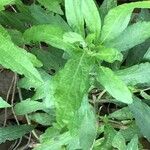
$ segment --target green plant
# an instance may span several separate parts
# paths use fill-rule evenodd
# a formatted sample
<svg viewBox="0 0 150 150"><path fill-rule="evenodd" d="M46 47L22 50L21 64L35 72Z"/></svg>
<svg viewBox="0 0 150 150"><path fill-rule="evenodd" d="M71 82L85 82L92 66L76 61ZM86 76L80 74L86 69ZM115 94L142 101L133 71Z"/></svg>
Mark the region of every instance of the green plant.
<svg viewBox="0 0 150 150"><path fill-rule="evenodd" d="M1 10L6 5L15 4L16 8L15 12L1 11L0 15L0 22L2 26L0 28L0 64L4 67L25 76L19 80L18 86L21 103L20 101L13 107L7 104L1 99L2 107L11 107L13 108L16 115L25 115L29 124L25 130L30 131L34 128L30 126L32 120L44 126L49 126L45 132L40 137L40 144L33 149L37 150L44 149L44 150L59 149L81 149L85 150L110 149L116 148L120 150L133 149L138 149L138 138L143 136L150 141L150 123L149 119L150 109L149 102L145 100L150 98L145 91L149 90L150 80L149 74L150 70L149 48L150 28L150 15L147 10L150 6L150 1L141 1L117 6L117 1L111 0L105 0L100 7L92 0L54 0L50 6L50 0L36 0L39 2L28 7L18 0L10 1L5 0L0 3ZM103 96L106 103L113 103L121 108L106 116L99 115L99 104L100 106ZM98 89L101 91L98 97L90 102L88 96L92 89ZM35 92L33 96L28 95L22 96L21 88L29 90L33 87ZM13 137L4 136L0 142L7 140L16 139L16 135ZM0 129L0 134L7 134L8 131L8 127ZM132 12L136 8L147 8L136 14ZM19 133L19 125L17 138L27 133ZM139 99L137 93L142 96L143 100ZM24 23L28 23L31 27L25 26ZM45 10L40 6L42 5L47 9ZM138 60L132 59L134 55ZM144 43L144 50L141 48Z"/></svg>

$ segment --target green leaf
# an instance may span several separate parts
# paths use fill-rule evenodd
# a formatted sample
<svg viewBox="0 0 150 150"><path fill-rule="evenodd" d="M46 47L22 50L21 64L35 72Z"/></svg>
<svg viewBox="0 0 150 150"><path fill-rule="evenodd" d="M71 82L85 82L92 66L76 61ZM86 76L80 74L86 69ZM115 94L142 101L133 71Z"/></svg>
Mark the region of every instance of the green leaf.
<svg viewBox="0 0 150 150"><path fill-rule="evenodd" d="M35 101L29 100L31 99L26 99L28 100L25 100L21 102L16 104L14 108L16 114L19 115L23 115L34 112L38 110L42 110L46 109L46 106L41 102Z"/></svg>
<svg viewBox="0 0 150 150"><path fill-rule="evenodd" d="M56 101L57 104L56 107L57 120L60 125L67 124L68 124L68 122L73 116L75 111L78 110L81 104L81 102L85 93L87 93L89 88L89 73L91 69L93 61L93 59L92 59L84 52L85 53L80 53L73 57L69 60L68 61L65 66L54 78L54 94Z"/></svg>
<svg viewBox="0 0 150 150"><path fill-rule="evenodd" d="M109 113L109 118L113 118L119 120L124 120L133 119L133 116L131 112L128 107L124 107L120 109L115 111L116 112L114 112L110 114Z"/></svg>
<svg viewBox="0 0 150 150"><path fill-rule="evenodd" d="M69 132L65 132L67 133L64 133L53 138L41 144L35 148L33 149L36 150L60 150L62 147L63 146L68 144L72 137L70 136Z"/></svg>
<svg viewBox="0 0 150 150"><path fill-rule="evenodd" d="M72 43L80 42L78 43L84 46L82 47L86 47L87 46L84 39L83 38L80 34L73 32L68 32L64 34L63 37L64 40L67 44L67 42Z"/></svg>
<svg viewBox="0 0 150 150"><path fill-rule="evenodd" d="M130 49L137 45L142 43L149 38L150 38L150 22L137 22L139 23L134 23L136 24L131 25L124 30L118 37L111 41L105 43L108 47L112 47L117 49L119 51L125 51Z"/></svg>
<svg viewBox="0 0 150 150"><path fill-rule="evenodd" d="M40 3L46 8L50 11L55 12L53 13L57 13L63 15L63 11L61 9L60 4L62 0L38 0L39 4Z"/></svg>
<svg viewBox="0 0 150 150"><path fill-rule="evenodd" d="M100 35L101 27L101 20L98 9L94 1L95 0L81 0L82 2L82 9L86 25L87 28L89 33L91 34L92 33L94 34L96 39L98 39Z"/></svg>
<svg viewBox="0 0 150 150"><path fill-rule="evenodd" d="M105 17L109 11L113 8L117 6L117 0L104 0L101 6L100 7L100 12L101 18L103 21Z"/></svg>
<svg viewBox="0 0 150 150"><path fill-rule="evenodd" d="M139 136L135 135L130 142L129 144L128 142L127 149L128 150L139 150L138 145L138 137Z"/></svg>
<svg viewBox="0 0 150 150"><path fill-rule="evenodd" d="M0 97L0 108L4 108L11 107L11 105L9 104L4 100Z"/></svg>
<svg viewBox="0 0 150 150"><path fill-rule="evenodd" d="M27 41L25 42L29 42L31 41L36 42L40 41L45 42L49 44L54 47L65 50L66 51L69 53L71 53L74 48L71 44L67 43L66 44L63 40L63 37L64 33L69 31L70 29L63 28L58 26L50 25L37 25L39 26L34 26L29 29L25 31L24 36L25 40Z"/></svg>
<svg viewBox="0 0 150 150"><path fill-rule="evenodd" d="M88 98L86 95L83 99L81 106L79 109L79 110L73 120L75 125L76 126L72 125L70 126L71 130L76 130L74 129L77 128L77 131L73 131L76 132L73 134L77 135L77 133L78 131L80 133L78 133L79 135L79 139L80 145L83 150L89 150L91 149L93 144L96 137L97 131L96 121L96 117L89 103L88 102Z"/></svg>
<svg viewBox="0 0 150 150"><path fill-rule="evenodd" d="M146 104L136 97L134 97L133 103L129 105L129 107L131 111L132 112L137 124L140 130L144 137L150 141L150 118L149 120L150 112L150 107Z"/></svg>
<svg viewBox="0 0 150 150"><path fill-rule="evenodd" d="M100 84L104 86L107 91L117 100L128 104L132 103L133 99L132 101L132 95L128 88L127 87L119 77L115 75L115 74L111 69L104 67L103 68L102 66L97 69L97 80Z"/></svg>
<svg viewBox="0 0 150 150"><path fill-rule="evenodd" d="M38 123L39 124L43 125L44 126L48 126L52 125L52 124L54 120L54 116L52 115L50 115L46 113L36 113L28 115L29 119L30 119Z"/></svg>
<svg viewBox="0 0 150 150"><path fill-rule="evenodd" d="M143 58L144 61L149 61L150 63L150 47L145 54Z"/></svg>
<svg viewBox="0 0 150 150"><path fill-rule="evenodd" d="M13 3L17 0L1 0L0 3L0 11L3 10L5 5L8 5Z"/></svg>
<svg viewBox="0 0 150 150"><path fill-rule="evenodd" d="M117 50L113 48L108 48L100 45L100 46L95 47L94 49L96 52L97 53L93 52L90 52L90 54L91 56L103 61L103 60L107 62L112 63L116 60L121 61L123 59L123 55Z"/></svg>
<svg viewBox="0 0 150 150"><path fill-rule="evenodd" d="M31 132L34 128L34 126L26 125L13 125L15 126L1 127L0 130L0 143L2 143L8 140L10 141L13 140L20 138L26 134L27 133Z"/></svg>
<svg viewBox="0 0 150 150"><path fill-rule="evenodd" d="M134 9L135 8L150 8L150 2L148 1L143 1L141 2L137 2L131 3L120 5L110 10L106 16L104 20L104 26L102 27L101 42L102 43L107 42L105 41L109 41L113 39L114 39L121 34L128 25L129 22L131 17L132 12Z"/></svg>
<svg viewBox="0 0 150 150"><path fill-rule="evenodd" d="M11 69L11 70L20 74L24 74L26 77L31 79L37 82L43 83L41 82L43 82L39 73L33 65L33 61L35 61L36 59L33 55L29 53L28 54L25 50L18 47L11 42L8 38L9 37L4 37L4 36L0 34L0 64L6 68ZM34 57L34 60L32 58Z"/></svg>
<svg viewBox="0 0 150 150"><path fill-rule="evenodd" d="M113 147L118 149L119 150L126 150L126 142L124 138L120 132L118 132L115 136L112 142L112 145Z"/></svg>
<svg viewBox="0 0 150 150"><path fill-rule="evenodd" d="M115 72L115 74L121 78L126 84L130 85L145 84L150 84L150 78L149 73L150 75L150 63L146 62L148 63L142 63L138 65L133 66L126 69L120 70Z"/></svg>
<svg viewBox="0 0 150 150"><path fill-rule="evenodd" d="M68 24L70 25L73 30L74 31L82 35L83 37L84 35L84 23L82 11L82 5L81 0L65 0L65 12Z"/></svg>

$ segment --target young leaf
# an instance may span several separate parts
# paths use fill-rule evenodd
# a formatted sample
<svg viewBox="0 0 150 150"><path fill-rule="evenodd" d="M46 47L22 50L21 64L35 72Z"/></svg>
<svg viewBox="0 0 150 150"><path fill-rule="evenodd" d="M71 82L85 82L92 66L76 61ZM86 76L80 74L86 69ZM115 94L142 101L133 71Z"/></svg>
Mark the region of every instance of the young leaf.
<svg viewBox="0 0 150 150"><path fill-rule="evenodd" d="M112 47L115 48L120 51L125 51L130 49L137 45L142 43L149 38L150 38L150 22L139 22L137 23L136 23L132 25L131 25L124 30L118 37L111 41L105 43L108 47Z"/></svg>
<svg viewBox="0 0 150 150"><path fill-rule="evenodd" d="M144 137L150 141L150 118L149 120L150 112L150 107L146 104L136 97L134 97L133 103L129 105L129 107L131 111L132 112L137 124L140 130Z"/></svg>
<svg viewBox="0 0 150 150"><path fill-rule="evenodd" d="M65 11L68 24L70 25L73 30L74 31L82 35L83 37L84 35L84 22L83 17L82 10L81 6L82 8L81 0L65 0Z"/></svg>
<svg viewBox="0 0 150 150"><path fill-rule="evenodd" d="M25 50L18 47L13 44L8 38L9 37L4 37L4 36L0 34L0 64L6 68L11 69L11 70L20 74L24 74L26 77L31 79L37 82L43 83L41 82L43 82L39 73L33 65L32 61L31 60L30 54L25 51ZM36 59L35 57L34 59Z"/></svg>
<svg viewBox="0 0 150 150"><path fill-rule="evenodd" d="M56 108L57 106L56 112L57 116L57 120L60 125L67 124L68 124L68 122L73 116L75 111L79 109L82 100L84 95L88 90L89 86L89 73L91 69L93 61L85 52L84 53L80 53L75 56L68 61L63 69L54 77L54 95L57 103Z"/></svg>
<svg viewBox="0 0 150 150"><path fill-rule="evenodd" d="M133 99L132 101L132 95L128 88L127 87L119 77L115 75L115 74L111 69L104 67L100 66L102 67L97 68L97 80L100 84L104 86L107 91L117 100L128 104L132 103Z"/></svg>
<svg viewBox="0 0 150 150"><path fill-rule="evenodd" d="M62 0L38 0L39 4L40 3L46 8L50 11L55 12L53 13L57 13L63 15L63 11L61 9L60 4Z"/></svg>
<svg viewBox="0 0 150 150"><path fill-rule="evenodd" d="M11 107L11 105L9 104L4 100L0 97L0 108L4 108Z"/></svg>
<svg viewBox="0 0 150 150"><path fill-rule="evenodd" d="M92 32L94 34L96 39L98 39L100 35L101 27L101 19L99 13L99 12L95 3L94 0L81 0L82 2L82 9L85 21L88 31L91 35Z"/></svg>
<svg viewBox="0 0 150 150"><path fill-rule="evenodd" d="M115 60L122 61L123 57L123 56L117 49L104 47L105 46L97 46L99 47L95 47L94 50L97 52L95 53L96 52L91 52L90 56L91 54L91 56L103 61L103 60L110 63L113 63Z"/></svg>
<svg viewBox="0 0 150 150"><path fill-rule="evenodd" d="M34 112L38 110L42 110L46 109L46 106L41 102L35 101L29 100L31 99L26 99L28 100L25 100L21 102L16 104L14 108L16 114L19 115L23 115Z"/></svg>
<svg viewBox="0 0 150 150"><path fill-rule="evenodd" d="M14 125L16 126L1 127L0 130L0 144L6 141L7 140L12 141L10 140L14 140L20 138L26 134L27 133L31 132L34 128L34 126L26 125Z"/></svg>
<svg viewBox="0 0 150 150"><path fill-rule="evenodd" d="M112 142L112 146L115 148L117 148L119 150L126 150L126 143L125 139L119 131L115 136Z"/></svg>
<svg viewBox="0 0 150 150"><path fill-rule="evenodd" d="M131 3L120 5L110 10L106 16L104 20L104 26L102 27L101 42L102 43L107 42L105 41L109 41L113 39L114 39L122 33L127 26L130 20L132 12L134 8L150 8L150 2L148 1L144 1L140 2L137 2Z"/></svg>
<svg viewBox="0 0 150 150"><path fill-rule="evenodd" d="M134 85L132 86L139 84L150 84L150 78L149 73L150 75L150 63L146 62L148 63L142 63L138 65L133 66L126 69L120 70L114 73L118 76L127 84L130 85Z"/></svg>
<svg viewBox="0 0 150 150"><path fill-rule="evenodd" d="M136 134L131 140L129 144L128 142L127 149L128 150L139 150L138 145L138 136Z"/></svg>
<svg viewBox="0 0 150 150"><path fill-rule="evenodd" d="M37 25L39 26L34 26L29 29L25 31L24 36L24 37L27 43L28 42L32 41L35 42L39 41L45 42L49 44L54 47L65 50L66 51L69 53L71 53L74 48L71 44L67 43L66 44L63 40L63 37L64 33L69 31L70 30L68 27L68 29L57 26L51 25Z"/></svg>

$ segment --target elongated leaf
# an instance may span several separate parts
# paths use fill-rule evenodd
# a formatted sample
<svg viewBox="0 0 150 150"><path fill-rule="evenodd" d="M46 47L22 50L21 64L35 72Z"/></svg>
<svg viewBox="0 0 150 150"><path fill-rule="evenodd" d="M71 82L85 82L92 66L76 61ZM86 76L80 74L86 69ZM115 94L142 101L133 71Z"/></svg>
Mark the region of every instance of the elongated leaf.
<svg viewBox="0 0 150 150"><path fill-rule="evenodd" d="M41 77L39 73L33 65L32 61L33 61L31 57L34 57L28 53L23 49L20 48L16 46L6 37L0 34L0 64L6 68L11 69L11 70L20 74L24 74L26 77L31 79L37 82L42 82L42 81ZM35 56L34 59L36 59Z"/></svg>
<svg viewBox="0 0 150 150"><path fill-rule="evenodd" d="M129 107L131 111L132 112L137 124L140 130L144 137L148 139L150 142L150 118L149 120L150 112L150 107L146 104L136 97L134 97L133 103L129 105Z"/></svg>
<svg viewBox="0 0 150 150"><path fill-rule="evenodd" d="M112 146L115 148L117 148L119 150L126 150L126 143L125 139L119 131L115 136L112 142Z"/></svg>
<svg viewBox="0 0 150 150"><path fill-rule="evenodd" d="M68 24L72 27L73 31L74 31L84 36L84 23L82 11L81 4L82 6L81 1L82 0L65 0L65 11Z"/></svg>
<svg viewBox="0 0 150 150"><path fill-rule="evenodd" d="M60 4L62 0L38 0L38 2L39 2L46 8L50 11L63 15L63 11L61 9Z"/></svg>
<svg viewBox="0 0 150 150"><path fill-rule="evenodd" d="M105 17L109 11L113 8L117 6L117 0L104 0L101 6L100 7L100 12L101 18L103 21Z"/></svg>
<svg viewBox="0 0 150 150"><path fill-rule="evenodd" d="M134 8L150 8L150 2L148 1L145 1L141 2L137 2L126 4L120 5L116 7L115 8L110 10L106 16L104 22L104 26L102 28L101 42L103 43L110 40L114 39L122 33L122 32L127 26L130 20L132 12Z"/></svg>
<svg viewBox="0 0 150 150"><path fill-rule="evenodd" d="M105 67L101 67L97 69L97 79L99 83L103 85L108 92L117 100L128 104L132 103L133 99L132 101L132 95L128 88L127 87L119 77L117 77L111 69Z"/></svg>
<svg viewBox="0 0 150 150"><path fill-rule="evenodd" d="M129 144L128 142L127 149L128 150L139 150L138 145L138 137L139 136L135 135L130 142Z"/></svg>
<svg viewBox="0 0 150 150"><path fill-rule="evenodd" d="M0 97L0 108L12 107L11 106L10 104L9 104Z"/></svg>
<svg viewBox="0 0 150 150"><path fill-rule="evenodd" d="M34 126L26 125L14 125L16 126L12 126L4 127L0 128L0 143L2 143L6 141L7 140L12 141L10 140L14 140L20 138L26 134L27 133L28 133L34 129Z"/></svg>
<svg viewBox="0 0 150 150"><path fill-rule="evenodd" d="M69 31L71 29L62 28L57 26L51 25L37 25L39 26L34 26L27 30L26 31L24 34L24 37L27 42L33 41L34 42L40 41L45 42L57 48L65 50L69 53L71 53L71 52L73 48L72 44L66 43L63 41L63 37L64 33Z"/></svg>
<svg viewBox="0 0 150 150"><path fill-rule="evenodd" d="M89 32L94 34L97 39L99 38L101 29L101 19L99 13L99 12L94 1L95 0L81 0L82 2L82 9L83 13L87 28Z"/></svg>
<svg viewBox="0 0 150 150"><path fill-rule="evenodd" d="M44 106L42 102L34 101L33 101L29 99L25 100L21 102L16 104L14 108L15 111L17 115L24 115L29 113L34 112L38 110L42 110L46 109L46 108L45 104Z"/></svg>
<svg viewBox="0 0 150 150"><path fill-rule="evenodd" d="M76 133L74 133L76 136L78 132L79 136L79 139L80 145L83 150L90 150L93 144L96 137L97 128L96 123L96 118L94 113L90 105L89 105L87 96L86 95L83 99L81 106L79 110L76 115L76 117L75 115L73 119L74 121L74 125L70 125L72 126L69 128L73 128L70 130L75 130L75 128L77 128L77 132L73 131Z"/></svg>
<svg viewBox="0 0 150 150"><path fill-rule="evenodd" d="M106 45L117 49L120 51L124 51L128 50L137 45L142 43L149 38L150 38L150 22L139 22L137 23L136 23L126 28L122 33L122 34L112 41L109 41L108 45Z"/></svg>
<svg viewBox="0 0 150 150"><path fill-rule="evenodd" d="M130 85L145 84L150 84L150 75L149 77L150 71L150 63L141 63L141 64L130 67L126 69L120 70L116 72L116 75L120 77L126 84Z"/></svg>
<svg viewBox="0 0 150 150"><path fill-rule="evenodd" d="M54 78L55 93L54 94L57 103L56 108L57 106L57 111L56 109L58 123L59 123L63 125L63 123L67 124L69 120L73 117L74 112L79 109L82 100L84 95L88 90L89 86L89 73L91 69L92 60L91 59L86 53L80 53L78 54L67 62L65 66Z"/></svg>

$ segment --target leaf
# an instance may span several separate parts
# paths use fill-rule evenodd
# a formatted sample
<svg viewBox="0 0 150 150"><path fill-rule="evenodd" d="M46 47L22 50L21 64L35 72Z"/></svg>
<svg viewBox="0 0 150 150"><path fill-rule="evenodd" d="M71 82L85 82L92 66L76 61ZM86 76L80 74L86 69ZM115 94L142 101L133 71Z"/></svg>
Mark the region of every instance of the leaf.
<svg viewBox="0 0 150 150"><path fill-rule="evenodd" d="M33 55L31 59L31 56L32 54L27 53L25 50L20 48L16 46L6 37L0 34L0 64L6 68L11 69L11 70L20 74L24 74L26 77L31 79L37 82L43 83L41 82L43 82L39 73L33 65L32 60L32 58L36 59Z"/></svg>
<svg viewBox="0 0 150 150"><path fill-rule="evenodd" d="M43 113L36 113L28 115L29 119L30 119L38 123L39 124L43 125L44 126L48 126L52 125L53 121L54 121L54 117L53 114L49 115L51 114Z"/></svg>
<svg viewBox="0 0 150 150"><path fill-rule="evenodd" d="M144 1L140 2L137 2L131 3L120 5L110 10L106 16L104 20L104 26L102 27L101 42L102 43L104 43L116 38L118 36L122 33L127 26L130 20L132 12L134 8L150 8L150 2L148 1Z"/></svg>
<svg viewBox="0 0 150 150"><path fill-rule="evenodd" d="M103 61L103 60L107 62L112 63L116 60L121 61L123 59L123 55L117 50L113 48L108 48L100 45L100 46L95 47L94 50L97 52L95 53L96 52L91 52L90 56L91 54L91 56Z"/></svg>
<svg viewBox="0 0 150 150"><path fill-rule="evenodd" d="M104 132L104 139L101 144L98 148L101 150L107 150L112 149L112 141L114 138L116 134L116 130L111 126L109 125L105 125Z"/></svg>
<svg viewBox="0 0 150 150"><path fill-rule="evenodd" d="M17 0L1 0L0 3L0 11L3 10L5 5L11 4L15 2Z"/></svg>
<svg viewBox="0 0 150 150"><path fill-rule="evenodd" d="M101 6L100 7L100 12L101 18L103 21L105 17L109 11L113 8L117 6L117 0L104 0Z"/></svg>
<svg viewBox="0 0 150 150"><path fill-rule="evenodd" d="M10 141L13 140L20 138L26 134L27 133L31 132L34 128L34 126L26 125L13 125L15 126L1 127L0 130L0 143L2 143L8 140Z"/></svg>
<svg viewBox="0 0 150 150"><path fill-rule="evenodd" d="M112 145L113 147L118 149L119 150L126 150L126 142L124 138L120 132L118 132L115 136L112 142Z"/></svg>
<svg viewBox="0 0 150 150"><path fill-rule="evenodd" d="M150 22L139 22L137 23L136 23L132 25L131 25L124 30L118 37L113 40L108 42L108 44L106 41L106 45L109 47L112 47L118 49L120 51L125 51L130 49L137 45L142 43L148 39L149 37L150 39Z"/></svg>
<svg viewBox="0 0 150 150"><path fill-rule="evenodd" d="M95 0L81 0L82 2L82 9L86 26L90 35L92 32L95 36L95 39L98 39L100 35L101 27L101 19L99 13L99 12L94 1Z"/></svg>
<svg viewBox="0 0 150 150"><path fill-rule="evenodd" d="M35 42L39 41L48 43L49 44L54 47L65 50L66 51L69 53L71 53L74 48L71 44L67 43L66 44L63 40L63 37L64 33L69 31L69 28L68 30L64 28L52 25L37 25L39 26L34 26L29 29L25 31L24 36L25 39L27 43L31 41Z"/></svg>
<svg viewBox="0 0 150 150"><path fill-rule="evenodd" d="M115 75L115 74L111 69L104 67L103 68L102 66L97 69L97 80L100 84L104 86L107 91L117 100L128 104L132 103L133 99L132 101L132 95L128 88L127 87L119 77Z"/></svg>
<svg viewBox="0 0 150 150"><path fill-rule="evenodd" d="M57 13L63 15L63 11L62 11L60 6L61 0L38 0L39 4L40 3L46 8L50 11L55 12L53 13Z"/></svg>
<svg viewBox="0 0 150 150"><path fill-rule="evenodd" d="M79 110L76 115L76 117L75 115L73 120L74 122L73 126L71 123L71 130L69 131L73 132L71 131L76 132L71 134L75 134L75 137L78 133L80 145L83 150L89 150L91 149L95 139L96 139L97 130L96 121L97 123L95 115L89 103L88 102L88 98L86 95L83 99L81 106L79 109ZM75 130L76 127L77 129L77 131L72 131Z"/></svg>
<svg viewBox="0 0 150 150"><path fill-rule="evenodd" d="M68 24L69 24L73 31L78 33L82 35L83 37L84 35L84 23L82 9L82 5L81 0L65 0L65 12Z"/></svg>
<svg viewBox="0 0 150 150"><path fill-rule="evenodd" d="M150 112L150 107L146 104L136 97L134 97L133 103L129 105L129 107L131 111L132 112L135 119L136 123L138 126L141 132L146 139L150 141L150 118L149 120Z"/></svg>
<svg viewBox="0 0 150 150"><path fill-rule="evenodd" d="M69 132L65 132L67 133L64 133L56 137L53 138L55 139L51 139L41 144L35 148L33 149L36 150L60 150L62 147L63 146L68 144L72 137L70 136Z"/></svg>
<svg viewBox="0 0 150 150"><path fill-rule="evenodd" d="M128 107L124 107L120 109L115 111L116 112L114 112L110 114L109 113L109 118L113 118L119 120L124 120L133 119L133 116L131 112Z"/></svg>
<svg viewBox="0 0 150 150"><path fill-rule="evenodd" d="M56 107L57 120L60 125L68 124L68 121L74 116L74 112L79 109L82 100L85 93L87 93L89 88L89 73L91 69L93 61L85 52L84 53L80 53L68 60L68 61L65 66L54 78L54 95L57 104Z"/></svg>
<svg viewBox="0 0 150 150"><path fill-rule="evenodd" d="M143 60L148 61L150 62L150 47L145 54L143 58Z"/></svg>
<svg viewBox="0 0 150 150"><path fill-rule="evenodd" d="M139 84L150 84L150 75L149 77L150 71L150 63L146 62L148 63L142 63L138 65L135 65L126 69L123 69L115 72L115 74L121 78L125 83L129 85L134 85L132 86Z"/></svg>
<svg viewBox="0 0 150 150"><path fill-rule="evenodd" d="M138 137L139 136L135 135L130 142L129 144L128 142L127 149L128 150L139 150L138 145Z"/></svg>
<svg viewBox="0 0 150 150"><path fill-rule="evenodd" d="M16 114L19 115L23 115L34 112L38 110L42 110L46 109L46 106L41 102L35 101L29 100L31 99L26 99L28 100L25 100L21 102L16 104L14 108Z"/></svg>
<svg viewBox="0 0 150 150"><path fill-rule="evenodd" d="M11 107L11 105L9 104L4 100L0 97L0 108L4 108Z"/></svg>
<svg viewBox="0 0 150 150"><path fill-rule="evenodd" d="M73 32L68 32L64 34L63 37L64 40L67 44L67 42L71 43L75 43L78 42L82 45L84 46L82 47L86 47L87 46L83 38L80 34Z"/></svg>

